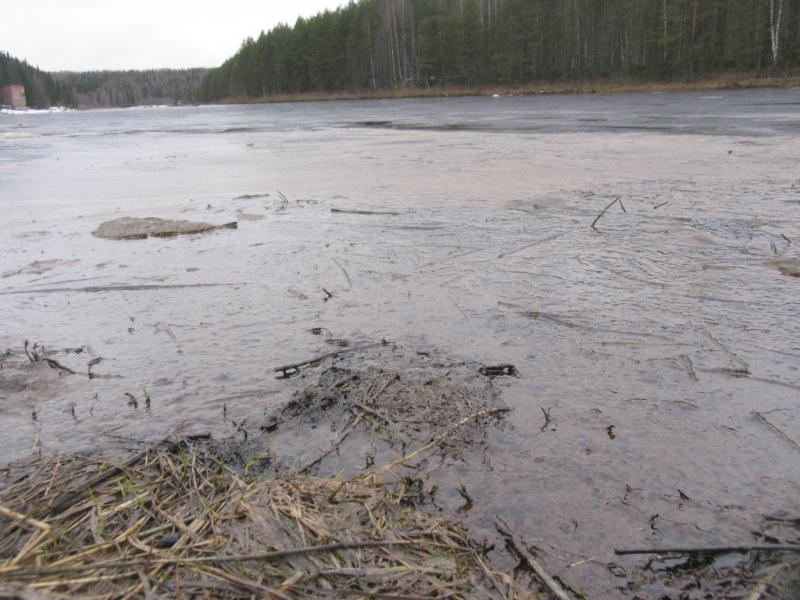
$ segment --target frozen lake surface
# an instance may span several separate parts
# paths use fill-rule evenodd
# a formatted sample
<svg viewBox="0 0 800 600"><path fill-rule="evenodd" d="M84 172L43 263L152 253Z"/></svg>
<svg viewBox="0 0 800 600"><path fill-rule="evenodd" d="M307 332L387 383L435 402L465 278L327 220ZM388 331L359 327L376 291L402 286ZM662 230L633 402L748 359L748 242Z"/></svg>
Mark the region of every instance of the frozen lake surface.
<svg viewBox="0 0 800 600"><path fill-rule="evenodd" d="M614 547L760 542L753 531L769 531L770 515L800 516L800 345L800 199L800 90L419 100L113 110L0 116L0 351L0 447L4 461L24 458L35 449L62 452L198 432L232 435L231 419L257 430L266 410L285 402L306 380L274 380L273 367L331 351L327 338L355 343L390 340L406 350L451 360L515 364L521 376L494 380L513 413L493 435L490 460L454 466L476 503L466 520L477 532L488 531L499 514L530 539L551 543L548 569L594 597L630 597L630 582L610 568ZM90 235L101 222L123 216L186 219L220 224L238 219L239 229L175 238L112 242ZM24 341L44 345L53 359L77 373L28 367ZM331 208L394 212L376 215L331 212ZM599 212L618 196L617 203L591 228ZM657 597L660 588L642 588L642 597Z"/></svg>

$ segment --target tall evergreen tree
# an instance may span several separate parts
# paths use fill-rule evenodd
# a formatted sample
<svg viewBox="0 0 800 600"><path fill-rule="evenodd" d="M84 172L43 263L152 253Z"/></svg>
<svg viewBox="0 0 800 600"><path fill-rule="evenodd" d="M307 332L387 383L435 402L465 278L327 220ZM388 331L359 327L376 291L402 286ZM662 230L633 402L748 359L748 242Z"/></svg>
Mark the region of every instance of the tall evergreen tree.
<svg viewBox="0 0 800 600"><path fill-rule="evenodd" d="M653 78L694 77L726 70L753 71L800 65L800 3L796 0L352 0L346 5L308 19L300 19L292 26L283 25L244 42L239 53L205 76L199 91L199 100L211 101L229 97L255 97L299 92L380 89L416 86L503 83L518 84L540 79L567 80L613 76Z"/></svg>
<svg viewBox="0 0 800 600"><path fill-rule="evenodd" d="M71 88L63 83L54 79L47 73L30 65L25 61L14 58L10 54L0 52L0 87L10 84L19 84L24 86L26 95L27 105L33 108L48 108L52 106L74 106L75 103Z"/></svg>

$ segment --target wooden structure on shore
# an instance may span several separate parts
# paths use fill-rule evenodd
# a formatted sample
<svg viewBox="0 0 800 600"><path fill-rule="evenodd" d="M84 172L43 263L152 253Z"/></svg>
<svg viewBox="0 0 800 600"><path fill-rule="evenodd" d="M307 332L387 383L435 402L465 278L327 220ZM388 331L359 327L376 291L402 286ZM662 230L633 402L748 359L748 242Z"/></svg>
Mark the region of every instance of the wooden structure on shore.
<svg viewBox="0 0 800 600"><path fill-rule="evenodd" d="M18 84L10 84L0 88L0 106L7 106L13 108L25 108L27 105L24 85Z"/></svg>

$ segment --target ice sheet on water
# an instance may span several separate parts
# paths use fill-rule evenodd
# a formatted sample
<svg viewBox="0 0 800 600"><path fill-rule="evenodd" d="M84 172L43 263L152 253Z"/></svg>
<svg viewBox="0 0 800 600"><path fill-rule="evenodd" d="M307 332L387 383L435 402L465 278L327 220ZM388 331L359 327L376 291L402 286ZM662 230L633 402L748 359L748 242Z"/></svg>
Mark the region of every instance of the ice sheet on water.
<svg viewBox="0 0 800 600"><path fill-rule="evenodd" d="M57 113L70 112L74 110L63 106L56 106L45 109L38 109L28 108L24 109L0 108L0 114L19 115L44 114L52 114Z"/></svg>

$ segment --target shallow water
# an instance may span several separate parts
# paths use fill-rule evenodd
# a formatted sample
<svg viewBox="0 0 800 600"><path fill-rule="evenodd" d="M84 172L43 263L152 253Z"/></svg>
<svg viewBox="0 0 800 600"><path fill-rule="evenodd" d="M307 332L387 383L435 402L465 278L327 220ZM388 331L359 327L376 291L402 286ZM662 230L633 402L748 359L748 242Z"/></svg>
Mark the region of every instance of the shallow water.
<svg viewBox="0 0 800 600"><path fill-rule="evenodd" d="M360 341L392 340L403 347L491 364L514 363L521 376L494 380L514 414L494 435L489 461L455 466L477 505L467 516L475 530L489 532L498 513L531 541L545 540L547 567L572 585L600 597L627 596L606 563L640 564L613 558L613 547L758 542L765 515L800 512L800 453L790 440L800 441L800 281L775 265L800 260L800 90L682 94L423 100L104 111L0 116L0 348L10 350L0 371L0 448L5 461L25 457L38 445L50 453L193 432L233 435L232 419L256 431L266 411L285 401L303 382L274 380L272 368L330 351L331 346L309 330L323 326L332 338ZM122 216L175 218L222 223L239 219L239 229L186 237L113 242L90 236L100 222ZM79 376L27 364L23 340L40 343ZM398 216L331 213L332 208L399 212ZM610 208L592 230L591 222L618 195L623 203ZM756 410L784 434L784 438L751 414ZM543 430L545 408L555 422Z"/></svg>

